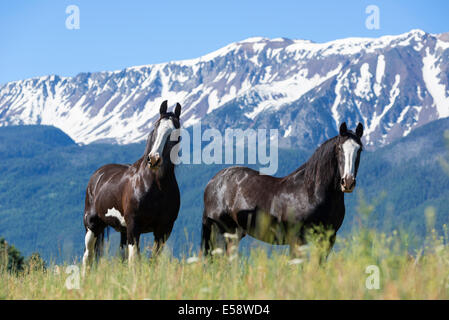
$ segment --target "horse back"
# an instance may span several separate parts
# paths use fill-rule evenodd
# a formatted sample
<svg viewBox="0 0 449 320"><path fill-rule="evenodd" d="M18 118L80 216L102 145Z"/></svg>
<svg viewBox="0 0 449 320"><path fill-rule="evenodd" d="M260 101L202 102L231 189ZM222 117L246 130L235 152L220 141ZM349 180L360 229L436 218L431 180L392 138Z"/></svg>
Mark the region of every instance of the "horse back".
<svg viewBox="0 0 449 320"><path fill-rule="evenodd" d="M208 217L213 219L217 219L225 213L232 215L243 210L254 210L259 207L267 205L267 199L265 196L265 191L278 188L281 179L272 176L262 175L257 171L246 167L230 167L220 171L211 179L206 187L204 194L204 218ZM232 217L236 220L238 217Z"/></svg>
<svg viewBox="0 0 449 320"><path fill-rule="evenodd" d="M215 220L221 220L226 216L230 216L237 224L242 225L241 221L246 220L248 215L263 214L278 222L307 223L320 223L333 225L338 230L344 215L344 197L329 195L322 199L310 199L307 195L302 168L298 168L294 181L261 174L257 171L244 167L230 167L219 172L211 179L206 188L204 195L204 205L203 222L208 218Z"/></svg>

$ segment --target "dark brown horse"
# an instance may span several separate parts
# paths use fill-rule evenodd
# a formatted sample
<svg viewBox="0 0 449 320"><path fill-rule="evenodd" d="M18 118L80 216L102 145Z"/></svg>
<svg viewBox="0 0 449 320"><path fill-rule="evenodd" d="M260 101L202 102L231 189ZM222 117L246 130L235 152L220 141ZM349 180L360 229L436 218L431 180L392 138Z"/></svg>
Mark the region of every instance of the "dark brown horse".
<svg viewBox="0 0 449 320"><path fill-rule="evenodd" d="M241 238L248 234L260 240L275 244L289 244L291 254L295 256L295 246L306 244L306 231L320 225L331 232L329 251L333 245L337 231L341 226L345 214L344 193L354 191L362 146L361 138L363 133L363 127L359 122L355 133L347 129L346 122L340 126L340 134L322 144L305 164L289 175L283 178L262 175L258 172L244 167L233 167L222 170L208 183L204 193L204 206L202 234L202 247L206 254L217 248L224 250L229 249L231 240L236 246Z"/></svg>
<svg viewBox="0 0 449 320"><path fill-rule="evenodd" d="M94 251L100 254L105 227L110 226L121 233L121 239L120 246L123 252L127 243L129 260L131 263L139 252L139 238L142 233L153 232L155 244L153 254L157 254L169 236L178 214L180 203L180 195L174 171L174 165L170 158L171 149L179 142L179 137L173 141L170 137L171 133L180 128L180 120L181 106L177 104L174 113L167 111L167 101L163 101L160 108L160 116L148 138L144 155L132 165L108 164L98 169L91 177L87 187L85 200L84 223L86 231L85 242L85 253L83 259L83 269L91 262Z"/></svg>

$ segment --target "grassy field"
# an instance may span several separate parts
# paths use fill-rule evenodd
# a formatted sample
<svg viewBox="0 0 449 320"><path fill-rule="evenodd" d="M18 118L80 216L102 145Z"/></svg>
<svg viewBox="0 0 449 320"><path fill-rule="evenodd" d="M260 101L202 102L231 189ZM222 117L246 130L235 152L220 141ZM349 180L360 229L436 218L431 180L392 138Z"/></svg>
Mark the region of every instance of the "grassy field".
<svg viewBox="0 0 449 320"><path fill-rule="evenodd" d="M193 257L178 259L164 252L155 262L143 258L131 268L117 258L103 258L93 267L85 278L77 274L78 266L50 266L45 270L32 268L20 273L12 273L0 270L0 299L7 299L449 299L449 257L448 234L439 235L429 226L428 237L417 249L411 252L409 235L395 231L390 235L380 234L365 228L355 231L349 239L338 238L336 248L329 256L327 262L319 264L322 248L318 242L310 245L303 259L291 259L287 252L274 252L270 254L261 248L252 250L249 255L216 256L212 259ZM432 217L432 210L428 210L429 221Z"/></svg>
<svg viewBox="0 0 449 320"><path fill-rule="evenodd" d="M131 267L117 258L109 256L101 259L84 278L80 274L81 265L76 260L74 265L50 265L44 268L27 264L24 271L16 272L7 271L7 253L3 258L0 251L0 299L449 299L449 233L447 212L438 212L430 207L423 212L425 220L415 215L412 220L425 221L426 238L409 231L393 231L387 234L376 231L370 223L379 219L378 203L367 204L361 196L356 210L358 225L344 237L339 235L335 246L325 263L319 263L325 245L312 240L302 259L292 259L286 251L278 250L269 253L262 248L251 249L248 254L216 255L213 259L196 256L195 252L184 258L176 258L166 250L156 261L143 258ZM439 159L444 169L449 172L448 160ZM382 197L376 202L383 202ZM449 132L445 135L449 140Z"/></svg>

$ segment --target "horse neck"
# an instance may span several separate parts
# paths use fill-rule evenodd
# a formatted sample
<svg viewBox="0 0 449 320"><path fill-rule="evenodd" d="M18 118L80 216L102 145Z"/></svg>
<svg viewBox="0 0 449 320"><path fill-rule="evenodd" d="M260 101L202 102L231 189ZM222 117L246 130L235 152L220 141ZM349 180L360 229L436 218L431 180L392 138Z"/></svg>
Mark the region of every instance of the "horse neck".
<svg viewBox="0 0 449 320"><path fill-rule="evenodd" d="M336 140L334 138L327 141L320 146L305 164L288 176L286 178L294 183L306 186L309 196L316 196L334 191L338 191L337 189L340 178L337 159L335 153L335 146Z"/></svg>
<svg viewBox="0 0 449 320"><path fill-rule="evenodd" d="M133 165L136 169L136 173L143 179L149 183L149 187L153 182L159 181L159 183L163 183L169 181L175 177L174 172L174 165L169 160L169 163L165 163L163 169L163 174L159 174L153 171L148 168L148 164L146 160L147 156L144 154L140 159L136 161Z"/></svg>

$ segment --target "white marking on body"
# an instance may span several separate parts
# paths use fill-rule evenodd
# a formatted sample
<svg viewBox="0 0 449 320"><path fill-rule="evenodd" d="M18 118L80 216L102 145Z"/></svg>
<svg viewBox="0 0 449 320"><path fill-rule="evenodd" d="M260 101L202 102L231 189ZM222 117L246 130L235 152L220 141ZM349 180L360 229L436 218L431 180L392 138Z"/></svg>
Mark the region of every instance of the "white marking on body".
<svg viewBox="0 0 449 320"><path fill-rule="evenodd" d="M162 154L162 152L167 138L175 128L171 119L162 119L160 122L156 133L157 135L149 155L154 155L158 154L160 157Z"/></svg>
<svg viewBox="0 0 449 320"><path fill-rule="evenodd" d="M342 147L344 155L345 162L344 165L344 172L343 177L352 176L354 176L355 164L356 159L357 157L357 153L360 147L361 146L352 139L349 139L343 143Z"/></svg>
<svg viewBox="0 0 449 320"><path fill-rule="evenodd" d="M87 232L85 236L85 252L83 258L83 275L85 275L87 266L91 263L94 252L94 247L96 242L96 238L93 232L89 229L87 229Z"/></svg>
<svg viewBox="0 0 449 320"><path fill-rule="evenodd" d="M112 209L108 209L108 211L105 216L106 217L112 217L118 219L118 220L122 227L126 227L127 226L126 222L124 218L120 212L114 208L110 208Z"/></svg>

